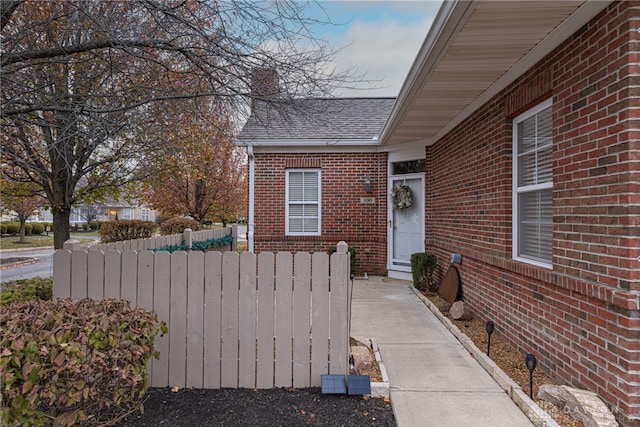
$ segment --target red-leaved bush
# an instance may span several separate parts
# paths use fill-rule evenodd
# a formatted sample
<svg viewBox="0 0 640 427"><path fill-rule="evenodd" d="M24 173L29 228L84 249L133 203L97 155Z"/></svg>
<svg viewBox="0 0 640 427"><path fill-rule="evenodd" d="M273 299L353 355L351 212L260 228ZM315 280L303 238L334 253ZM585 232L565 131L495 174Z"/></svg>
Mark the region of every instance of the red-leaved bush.
<svg viewBox="0 0 640 427"><path fill-rule="evenodd" d="M198 231L202 229L202 225L197 221L193 219L180 217L175 217L162 222L160 226L162 235L181 234L185 229L189 228L193 231Z"/></svg>
<svg viewBox="0 0 640 427"><path fill-rule="evenodd" d="M12 304L0 313L0 349L0 369L2 373L0 424L7 426L38 426L103 425L114 422L143 405L141 399L150 383L145 367L151 356L158 356L154 349L154 339L160 330L166 331L164 324L159 324L155 313L141 309L132 309L127 301L106 300L100 301L85 299L75 302L64 299L56 301L32 301Z"/></svg>

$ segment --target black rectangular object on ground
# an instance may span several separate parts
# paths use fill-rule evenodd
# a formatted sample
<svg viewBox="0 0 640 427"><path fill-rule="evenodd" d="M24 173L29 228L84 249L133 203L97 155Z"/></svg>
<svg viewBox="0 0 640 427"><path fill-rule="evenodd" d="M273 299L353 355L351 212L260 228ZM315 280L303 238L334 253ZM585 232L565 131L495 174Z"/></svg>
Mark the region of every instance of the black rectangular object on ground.
<svg viewBox="0 0 640 427"><path fill-rule="evenodd" d="M347 385L345 375L325 374L321 376L321 385L323 394L347 394Z"/></svg>
<svg viewBox="0 0 640 427"><path fill-rule="evenodd" d="M349 375L347 378L347 386L349 395L367 395L371 394L370 376L366 375Z"/></svg>

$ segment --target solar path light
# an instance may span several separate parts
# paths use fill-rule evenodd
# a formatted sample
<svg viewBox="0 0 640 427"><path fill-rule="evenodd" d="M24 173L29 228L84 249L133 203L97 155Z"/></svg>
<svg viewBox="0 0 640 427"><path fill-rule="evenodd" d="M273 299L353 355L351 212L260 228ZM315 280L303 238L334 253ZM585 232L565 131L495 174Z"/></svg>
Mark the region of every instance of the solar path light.
<svg viewBox="0 0 640 427"><path fill-rule="evenodd" d="M486 331L488 336L487 349L487 356L491 357L490 356L490 343L491 335L494 331L494 323L491 321L487 321L486 326Z"/></svg>
<svg viewBox="0 0 640 427"><path fill-rule="evenodd" d="M537 365L537 361L535 355L529 353L529 354L526 355L525 360L526 365L530 375L529 378L529 384L530 398L533 399L533 372Z"/></svg>

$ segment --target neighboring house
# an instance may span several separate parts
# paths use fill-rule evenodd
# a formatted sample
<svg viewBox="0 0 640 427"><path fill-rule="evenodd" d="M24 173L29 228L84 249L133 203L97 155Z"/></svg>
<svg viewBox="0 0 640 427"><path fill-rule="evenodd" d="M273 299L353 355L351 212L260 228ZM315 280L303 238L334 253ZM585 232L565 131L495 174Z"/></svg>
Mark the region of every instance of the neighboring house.
<svg viewBox="0 0 640 427"><path fill-rule="evenodd" d="M89 207L81 205L82 206L72 207L70 218L70 224L75 224L82 225L87 223L87 209L90 209L97 213L95 220L104 222L117 219L140 220L155 222L159 216L156 211L145 206L141 206L125 202L114 201L97 203ZM37 215L33 216L28 220L38 222L53 222L53 217L51 211L43 209L39 211Z"/></svg>
<svg viewBox="0 0 640 427"><path fill-rule="evenodd" d="M375 99L302 100L300 104L321 102L331 118L323 129L323 114L310 116L292 108L292 117L268 116L258 101L237 143L248 147L250 158L249 242L254 251L325 250L341 239L357 250L355 272L409 278L409 254L425 250L438 254L440 279L453 253L462 254L460 269L464 297L479 318L493 320L500 332L523 351L535 353L543 369L564 382L596 392L607 403L623 426L640 426L640 152L638 130L640 111L640 4L633 2L604 1L500 2L444 2L396 101ZM413 189L413 206L404 210L392 209L391 190L401 182Z"/></svg>

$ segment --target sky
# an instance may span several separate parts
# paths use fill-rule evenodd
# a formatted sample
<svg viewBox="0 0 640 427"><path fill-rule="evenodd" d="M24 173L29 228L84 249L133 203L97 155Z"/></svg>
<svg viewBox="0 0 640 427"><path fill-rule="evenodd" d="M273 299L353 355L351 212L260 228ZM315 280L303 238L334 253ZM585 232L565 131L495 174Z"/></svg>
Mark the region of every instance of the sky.
<svg viewBox="0 0 640 427"><path fill-rule="evenodd" d="M335 49L341 49L336 56L338 70L343 70L353 66L357 67L358 74L366 74L365 78L376 82L369 83L377 88L364 90L354 90L346 89L335 95L342 96L364 96L368 97L385 96L397 96L408 72L442 2L438 0L404 1L361 0L345 1L320 1L324 11L314 12L320 14L325 13L331 21L339 25L325 25L314 28L319 36L328 40Z"/></svg>

